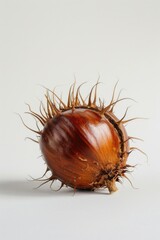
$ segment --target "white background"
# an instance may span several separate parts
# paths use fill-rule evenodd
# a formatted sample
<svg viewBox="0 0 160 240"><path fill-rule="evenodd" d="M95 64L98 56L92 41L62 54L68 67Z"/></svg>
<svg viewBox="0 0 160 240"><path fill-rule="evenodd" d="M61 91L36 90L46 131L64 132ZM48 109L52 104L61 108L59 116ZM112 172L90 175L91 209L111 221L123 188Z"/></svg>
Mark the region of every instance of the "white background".
<svg viewBox="0 0 160 240"><path fill-rule="evenodd" d="M6 240L13 239L19 240L38 239L71 239L94 239L142 239L146 240L159 239L160 229L159 225L160 217L160 156L159 152L160 146L160 94L160 1L152 0L54 0L0 0L0 136L0 232L1 238ZM117 105L115 112L121 118L127 106L131 106L127 117L144 117L148 120L137 120L127 125L128 134L142 138L145 142L137 141L130 144L140 148L147 153L148 159L138 151L131 154L128 163L137 165L133 173L128 176L136 189L132 188L126 179L122 185L118 185L119 191L109 196L106 191L101 191L89 193L85 192L78 192L74 194L73 190L65 188L58 192L51 191L48 185L36 190L32 189L39 184L28 180L29 176L38 177L43 173L45 166L42 159L37 157L41 154L38 145L28 140L24 140L26 136L35 137L22 124L16 113L20 113L30 127L34 124L31 118L23 113L28 110L25 102L30 103L34 110L38 111L39 105L39 100L44 100L44 90L41 84L52 89L56 86L57 92L66 98L69 87L76 75L77 85L87 80L86 86L82 88L83 95L87 95L89 88L95 83L100 74L99 96L109 102L112 90L118 79L117 95L122 88L122 97L131 97L137 102L127 101Z"/></svg>

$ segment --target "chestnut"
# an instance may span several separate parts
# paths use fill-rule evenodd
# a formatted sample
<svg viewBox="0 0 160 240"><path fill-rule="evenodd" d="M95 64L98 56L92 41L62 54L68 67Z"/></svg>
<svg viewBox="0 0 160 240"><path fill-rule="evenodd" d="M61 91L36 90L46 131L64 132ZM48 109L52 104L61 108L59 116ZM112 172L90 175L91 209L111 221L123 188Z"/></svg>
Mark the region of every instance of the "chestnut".
<svg viewBox="0 0 160 240"><path fill-rule="evenodd" d="M74 189L93 190L101 188L107 188L111 192L117 191L116 182L119 182L122 177L126 177L125 174L131 166L126 163L131 149L129 145L129 141L132 137L128 137L124 124L125 123L134 119L124 120L127 110L124 115L120 120L114 115L113 111L115 104L127 98L118 99L114 100L116 85L114 89L112 98L108 106L104 106L104 104L99 98L99 103L97 103L97 87L99 83L98 81L91 89L87 100L83 98L80 92L81 84L75 91L75 83L70 87L67 104L64 103L60 97L58 97L56 93L47 89L47 93L45 94L46 102L46 106L41 102L39 110L39 113L34 112L29 105L29 111L28 113L35 117L42 126L41 130L37 124L37 131L27 127L38 135L38 141L34 140L39 144L44 159L47 165L47 168L45 173L49 171L51 172L51 176L45 180L43 184L50 181L59 180L61 183L61 187L64 185L72 187Z"/></svg>

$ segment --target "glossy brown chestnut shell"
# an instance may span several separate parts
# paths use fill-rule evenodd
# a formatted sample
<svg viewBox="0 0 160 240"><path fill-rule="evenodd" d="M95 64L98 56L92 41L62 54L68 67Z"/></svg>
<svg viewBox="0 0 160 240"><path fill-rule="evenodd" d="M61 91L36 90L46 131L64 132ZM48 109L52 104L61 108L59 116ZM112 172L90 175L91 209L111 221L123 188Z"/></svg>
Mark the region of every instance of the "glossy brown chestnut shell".
<svg viewBox="0 0 160 240"><path fill-rule="evenodd" d="M129 154L129 139L123 124L128 121L124 121L125 113L122 119L120 121L113 113L113 109L116 103L124 99L118 99L114 100L115 89L114 88L112 99L108 106L105 106L100 99L98 106L97 101L97 83L93 87L90 92L87 103L82 97L80 93L80 87L75 91L75 84L72 85L69 92L67 105L52 91L48 90L46 96L47 103L45 107L41 102L40 110L40 114L33 112L29 106L29 113L35 117L42 124L43 128L37 131L30 129L38 134L40 147L44 159L47 165L47 171L51 171L51 176L45 182L57 180L61 181L62 185L69 186L76 189L94 190L100 188L108 188L109 192L112 192L117 190L115 183L120 180L121 177L126 177L125 174L129 165L126 164L127 158ZM60 104L57 106L56 101Z"/></svg>

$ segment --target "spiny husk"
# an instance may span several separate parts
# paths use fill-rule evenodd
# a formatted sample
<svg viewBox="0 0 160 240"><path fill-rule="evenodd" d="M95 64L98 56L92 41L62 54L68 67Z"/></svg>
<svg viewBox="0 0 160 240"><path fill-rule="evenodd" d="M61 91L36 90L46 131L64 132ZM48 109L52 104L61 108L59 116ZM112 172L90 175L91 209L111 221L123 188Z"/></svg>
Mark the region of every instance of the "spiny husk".
<svg viewBox="0 0 160 240"><path fill-rule="evenodd" d="M123 116L120 120L113 114L114 106L119 102L130 98L120 98L120 93L115 100L115 95L117 84L115 85L110 103L106 106L101 99L97 97L97 88L99 84L99 80L91 89L89 94L86 99L81 95L80 90L84 82L76 89L76 85L74 81L69 90L67 104L65 104L61 98L53 91L46 89L46 92L45 96L46 100L46 104L40 102L39 113L34 112L27 103L29 111L25 113L32 115L36 119L36 123L37 129L35 130L30 128L23 122L26 127L30 130L37 134L37 140L29 138L33 141L40 144L42 152L47 164L47 169L43 177L44 177L47 172L51 170L51 176L45 180L40 186L50 181L51 181L51 185L56 179L60 180L62 184L60 188L64 185L68 185L75 189L83 189L94 190L98 188L108 188L109 192L116 191L117 187L116 188L115 182L121 182L120 178L124 177L127 178L126 173L131 166L126 163L127 159L129 155L134 149L133 147L129 148L129 141L134 137L128 137L125 129L123 125L124 124L137 118L125 120L127 114L128 108L126 110ZM96 173L95 171L96 178L93 182L89 182L85 187L85 184L80 185L77 184L78 180L70 181L65 180L65 178L58 176L58 174L54 172L53 166L48 163L47 156L45 155L47 150L42 146L42 141L45 146L46 137L44 134L45 130L49 125L53 118L59 119L69 113L70 115L82 110L85 114L89 114L88 112L96 114L107 121L111 124L118 137L120 143L117 152L118 157L119 161L113 164L109 164L105 167L98 166ZM79 166L85 169L90 165L96 165L100 164L96 162L87 161L78 154ZM38 123L41 123L42 128L39 127ZM80 179L82 173L77 175ZM74 174L73 169L70 174ZM69 158L72 158L71 153ZM51 158L54 158L53 154Z"/></svg>

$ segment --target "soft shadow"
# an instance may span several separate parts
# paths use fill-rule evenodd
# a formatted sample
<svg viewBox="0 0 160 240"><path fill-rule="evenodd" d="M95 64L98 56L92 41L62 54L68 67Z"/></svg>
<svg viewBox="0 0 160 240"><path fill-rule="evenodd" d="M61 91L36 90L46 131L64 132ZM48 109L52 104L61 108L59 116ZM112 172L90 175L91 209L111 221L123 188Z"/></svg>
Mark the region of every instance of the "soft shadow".
<svg viewBox="0 0 160 240"><path fill-rule="evenodd" d="M12 180L14 181L8 180L4 181L4 180L0 182L0 197L5 196L10 196L14 197L18 196L23 197L30 196L35 197L44 196L42 197L61 196L66 196L85 195L93 195L91 194L98 195L110 195L109 193L104 190L91 191L85 190L75 190L69 187L65 187L61 188L58 192L57 189L59 188L59 184L57 182L51 189L49 183L44 185L39 188L37 188L40 184L41 182L34 181L30 180Z"/></svg>
<svg viewBox="0 0 160 240"><path fill-rule="evenodd" d="M39 181L38 183L34 181L21 180L5 181L4 180L0 182L0 196L18 196L23 197L30 196L35 197L44 196L44 197L51 196L73 196L74 194L74 193L73 189L69 188L63 188L59 191L55 191L59 188L56 186L55 185L55 190L53 190L49 187L49 184L47 184L39 188L36 188L40 185Z"/></svg>

